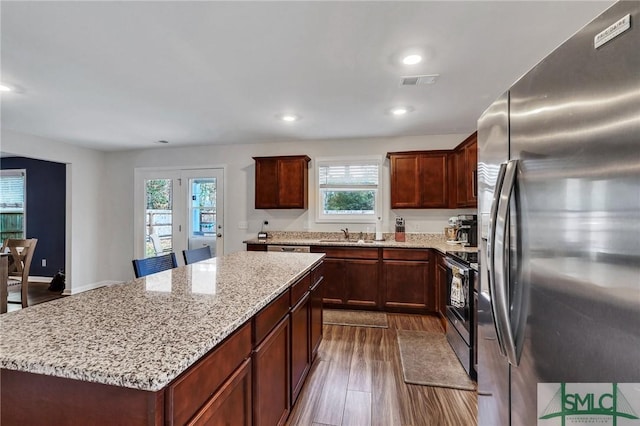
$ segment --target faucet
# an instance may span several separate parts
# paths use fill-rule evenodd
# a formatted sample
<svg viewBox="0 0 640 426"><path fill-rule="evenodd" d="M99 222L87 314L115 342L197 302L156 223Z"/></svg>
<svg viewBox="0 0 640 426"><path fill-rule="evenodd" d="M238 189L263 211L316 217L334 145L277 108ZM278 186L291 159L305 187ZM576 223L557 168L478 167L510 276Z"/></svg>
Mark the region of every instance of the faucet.
<svg viewBox="0 0 640 426"><path fill-rule="evenodd" d="M340 230L344 233L345 239L349 240L347 239L349 239L349 232L348 228L345 228Z"/></svg>

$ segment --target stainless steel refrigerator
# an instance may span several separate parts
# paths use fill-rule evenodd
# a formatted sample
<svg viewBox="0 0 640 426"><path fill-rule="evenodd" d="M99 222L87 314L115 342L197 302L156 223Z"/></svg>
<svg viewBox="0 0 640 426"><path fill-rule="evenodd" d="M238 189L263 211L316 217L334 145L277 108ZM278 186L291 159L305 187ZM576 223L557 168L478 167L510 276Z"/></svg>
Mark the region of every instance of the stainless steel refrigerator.
<svg viewBox="0 0 640 426"><path fill-rule="evenodd" d="M480 285L478 315L478 403L479 425L506 425L557 424L582 411L583 416L611 421L611 404L601 396L601 415L589 405L587 396L570 406L565 389L573 389L573 402L587 383L602 383L619 390L623 383L640 383L640 2L617 2L527 73L485 111L478 122L478 148ZM626 420L639 416L640 385L624 388L626 405L612 408ZM558 394L546 401L539 399L540 383L558 384Z"/></svg>

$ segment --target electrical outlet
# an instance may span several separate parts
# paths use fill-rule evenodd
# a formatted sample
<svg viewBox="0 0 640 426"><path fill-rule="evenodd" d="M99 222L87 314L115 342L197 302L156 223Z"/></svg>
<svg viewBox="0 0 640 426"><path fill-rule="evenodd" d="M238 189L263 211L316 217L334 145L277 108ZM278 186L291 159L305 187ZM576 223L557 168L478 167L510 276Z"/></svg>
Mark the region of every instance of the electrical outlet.
<svg viewBox="0 0 640 426"><path fill-rule="evenodd" d="M240 221L238 224L238 229L245 230L249 229L248 228L248 222L246 221Z"/></svg>
<svg viewBox="0 0 640 426"><path fill-rule="evenodd" d="M41 265L42 267L46 267L47 266L47 262L46 259L43 258L41 261Z"/></svg>

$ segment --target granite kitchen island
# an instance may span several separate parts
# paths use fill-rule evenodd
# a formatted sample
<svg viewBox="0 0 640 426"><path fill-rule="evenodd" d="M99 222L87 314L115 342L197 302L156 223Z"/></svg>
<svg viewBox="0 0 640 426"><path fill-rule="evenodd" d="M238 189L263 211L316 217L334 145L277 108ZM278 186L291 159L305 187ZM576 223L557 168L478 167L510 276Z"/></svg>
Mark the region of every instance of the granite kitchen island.
<svg viewBox="0 0 640 426"><path fill-rule="evenodd" d="M322 254L238 252L230 255L162 272L119 285L102 288L0 316L1 424L200 424L228 418L235 424L276 424L286 418L308 372L321 338L322 322Z"/></svg>

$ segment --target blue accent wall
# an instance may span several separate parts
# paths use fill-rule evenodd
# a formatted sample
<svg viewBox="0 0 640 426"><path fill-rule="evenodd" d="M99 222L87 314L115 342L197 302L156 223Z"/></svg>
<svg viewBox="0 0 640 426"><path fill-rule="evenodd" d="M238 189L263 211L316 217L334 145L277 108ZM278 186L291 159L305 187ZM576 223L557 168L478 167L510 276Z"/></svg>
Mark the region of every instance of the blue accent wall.
<svg viewBox="0 0 640 426"><path fill-rule="evenodd" d="M38 239L29 275L52 277L58 270L65 268L65 226L66 204L66 164L20 157L0 158L0 169L26 169L26 183L27 187L26 202L26 237ZM41 266L42 259L47 259L47 267Z"/></svg>

